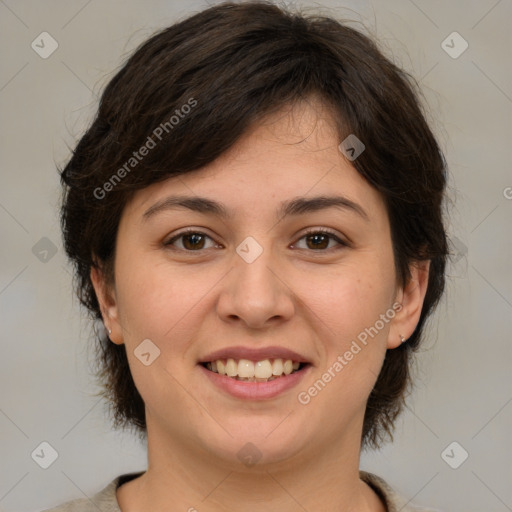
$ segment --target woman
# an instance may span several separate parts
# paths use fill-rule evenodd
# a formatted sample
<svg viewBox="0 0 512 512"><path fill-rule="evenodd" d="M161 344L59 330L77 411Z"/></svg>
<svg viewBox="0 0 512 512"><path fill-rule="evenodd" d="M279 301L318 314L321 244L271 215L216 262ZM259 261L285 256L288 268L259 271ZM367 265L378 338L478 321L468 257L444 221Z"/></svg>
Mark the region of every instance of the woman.
<svg viewBox="0 0 512 512"><path fill-rule="evenodd" d="M118 477L90 500L77 500L52 510L85 510L282 511L407 511L413 508L378 476L358 470L361 448L380 446L391 434L409 385L409 362L421 341L424 325L443 292L447 242L441 213L446 181L445 160L425 120L411 78L382 55L373 42L361 33L330 18L300 16L267 3L219 4L157 33L140 47L105 88L97 116L61 173L65 188L62 221L66 251L74 263L80 300L107 329L98 335L105 395L113 405L116 426L133 426L148 443L148 470Z"/></svg>

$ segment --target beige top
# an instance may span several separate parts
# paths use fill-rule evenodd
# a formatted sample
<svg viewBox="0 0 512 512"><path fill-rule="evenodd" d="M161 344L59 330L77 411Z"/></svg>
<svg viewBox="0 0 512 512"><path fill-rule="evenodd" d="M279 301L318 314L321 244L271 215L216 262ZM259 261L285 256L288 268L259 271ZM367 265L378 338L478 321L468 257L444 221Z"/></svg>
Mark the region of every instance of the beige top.
<svg viewBox="0 0 512 512"><path fill-rule="evenodd" d="M91 499L83 498L67 502L57 507L43 511L44 512L121 512L116 497L116 490L123 484L143 474L142 472L120 475L112 481L102 490L93 496ZM387 506L387 512L435 512L434 510L415 506L399 495L381 478L371 473L360 471L360 478L374 489Z"/></svg>

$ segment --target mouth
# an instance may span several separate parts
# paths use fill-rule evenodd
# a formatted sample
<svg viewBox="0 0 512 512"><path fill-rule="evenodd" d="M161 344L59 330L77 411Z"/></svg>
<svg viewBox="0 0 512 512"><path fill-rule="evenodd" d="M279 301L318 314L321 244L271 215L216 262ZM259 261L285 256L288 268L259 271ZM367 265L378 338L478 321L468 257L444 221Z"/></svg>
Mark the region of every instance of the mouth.
<svg viewBox="0 0 512 512"><path fill-rule="evenodd" d="M254 361L247 359L240 359L229 358L225 359L218 359L206 362L200 363L203 367L212 372L238 381L263 383L268 382L288 376L303 370L309 364L289 359L279 358L265 359Z"/></svg>
<svg viewBox="0 0 512 512"><path fill-rule="evenodd" d="M249 400L266 400L273 399L296 387L306 378L313 366L304 356L294 351L278 346L269 346L260 348L239 346L229 346L209 354L198 361L198 367L206 378L216 389L238 399Z"/></svg>

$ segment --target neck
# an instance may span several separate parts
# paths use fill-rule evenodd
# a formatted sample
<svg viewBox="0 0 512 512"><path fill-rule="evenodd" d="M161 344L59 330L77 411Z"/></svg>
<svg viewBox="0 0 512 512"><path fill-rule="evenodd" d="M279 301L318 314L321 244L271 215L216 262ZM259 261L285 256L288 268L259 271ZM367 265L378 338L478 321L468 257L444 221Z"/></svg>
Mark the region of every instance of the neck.
<svg viewBox="0 0 512 512"><path fill-rule="evenodd" d="M145 509L168 509L171 503L175 510L210 512L229 512L235 509L239 512L248 512L263 508L267 511L292 512L299 510L331 512L385 512L385 507L371 488L359 479L360 440L358 426L354 426L354 435L341 436L322 447L313 446L284 461L253 465L247 467L229 460L221 460L207 451L197 447L197 443L168 442L171 436L148 424L148 471L140 477L120 487L116 495L122 512Z"/></svg>

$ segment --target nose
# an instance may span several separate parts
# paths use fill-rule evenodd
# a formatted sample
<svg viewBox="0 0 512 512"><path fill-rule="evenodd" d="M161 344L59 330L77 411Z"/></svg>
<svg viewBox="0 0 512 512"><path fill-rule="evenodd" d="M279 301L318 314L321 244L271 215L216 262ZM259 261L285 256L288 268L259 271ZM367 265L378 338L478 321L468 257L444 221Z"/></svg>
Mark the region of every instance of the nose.
<svg viewBox="0 0 512 512"><path fill-rule="evenodd" d="M235 253L234 258L234 267L222 282L223 287L218 299L217 312L220 318L226 322L244 323L249 328L260 329L291 319L295 311L294 295L282 272L282 267L272 258L271 251L264 251L256 260L249 263Z"/></svg>

